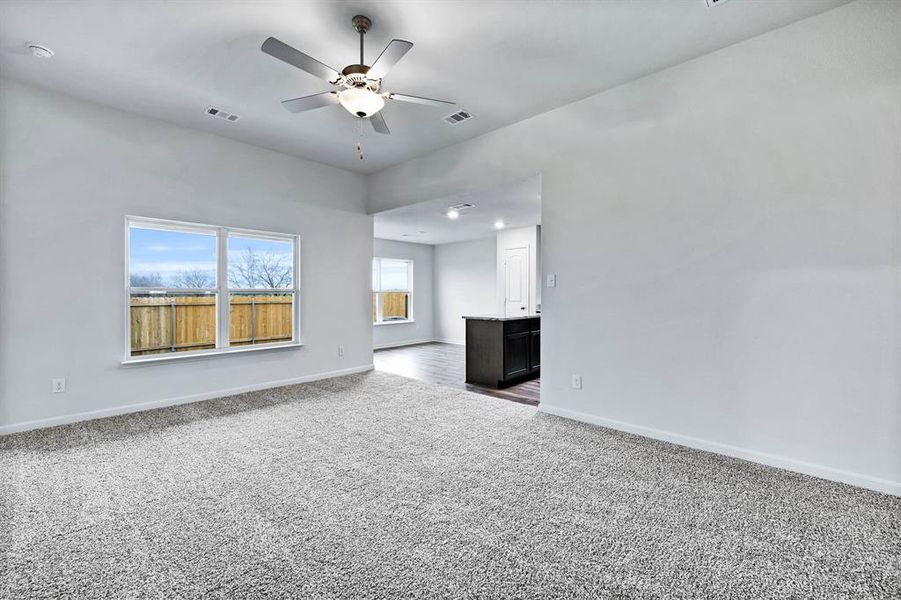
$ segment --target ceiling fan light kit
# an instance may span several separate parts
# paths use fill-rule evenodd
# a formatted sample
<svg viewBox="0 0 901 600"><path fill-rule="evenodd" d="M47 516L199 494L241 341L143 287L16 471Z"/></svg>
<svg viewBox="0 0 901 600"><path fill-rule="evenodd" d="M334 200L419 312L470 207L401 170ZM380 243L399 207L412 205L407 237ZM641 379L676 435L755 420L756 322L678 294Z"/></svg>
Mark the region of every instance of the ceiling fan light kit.
<svg viewBox="0 0 901 600"><path fill-rule="evenodd" d="M370 117L381 110L385 104L384 98L380 95L364 87L353 87L343 91L338 94L340 104L353 115L362 118Z"/></svg>
<svg viewBox="0 0 901 600"><path fill-rule="evenodd" d="M388 100L437 106L453 106L454 102L381 91L382 79L399 60L414 46L406 40L393 39L382 52L371 66L364 64L364 36L372 25L372 20L363 15L357 15L352 20L353 29L360 35L360 59L358 64L349 65L340 72L273 37L268 38L262 45L261 51L304 71L327 81L334 86L334 90L308 96L286 100L281 103L288 111L296 113L339 104L355 117L369 120L374 130L378 133L386 135L391 134L384 119L380 112Z"/></svg>

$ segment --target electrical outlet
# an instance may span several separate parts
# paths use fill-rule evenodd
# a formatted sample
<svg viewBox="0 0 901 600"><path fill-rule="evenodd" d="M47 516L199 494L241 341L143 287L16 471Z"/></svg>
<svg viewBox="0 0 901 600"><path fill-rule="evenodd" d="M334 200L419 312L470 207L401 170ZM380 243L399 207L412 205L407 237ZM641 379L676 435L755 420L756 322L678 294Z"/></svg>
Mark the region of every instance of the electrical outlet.
<svg viewBox="0 0 901 600"><path fill-rule="evenodd" d="M552 288L556 287L556 275L554 274L549 274L548 276L547 274L546 287L548 288Z"/></svg>
<svg viewBox="0 0 901 600"><path fill-rule="evenodd" d="M339 357L343 357L344 355L344 347L343 345L339 345L338 348L338 355Z"/></svg>
<svg viewBox="0 0 901 600"><path fill-rule="evenodd" d="M52 378L52 393L64 393L66 390L66 382L65 378Z"/></svg>
<svg viewBox="0 0 901 600"><path fill-rule="evenodd" d="M582 389L582 380L581 375L572 375L572 388L575 389Z"/></svg>

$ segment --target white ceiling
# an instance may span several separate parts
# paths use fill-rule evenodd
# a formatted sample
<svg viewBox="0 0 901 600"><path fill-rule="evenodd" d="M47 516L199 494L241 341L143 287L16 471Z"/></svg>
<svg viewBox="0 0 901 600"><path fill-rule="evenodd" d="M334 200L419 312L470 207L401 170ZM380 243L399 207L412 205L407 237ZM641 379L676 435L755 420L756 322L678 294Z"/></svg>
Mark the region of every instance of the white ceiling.
<svg viewBox="0 0 901 600"><path fill-rule="evenodd" d="M540 224L541 204L541 187L539 175L525 180L511 183L500 187L435 199L379 213L374 216L374 237L384 239L430 244L441 244L476 239L496 234L495 221L502 220L506 229ZM452 220L446 216L448 207L466 202L476 206L462 211L458 219Z"/></svg>
<svg viewBox="0 0 901 600"><path fill-rule="evenodd" d="M589 2L457 0L444 2L395 0L347 2L245 1L6 0L0 3L0 74L86 99L366 174L523 119L845 3L848 0L733 0L709 10L703 0L612 0ZM291 115L278 104L282 100L328 90L328 84L261 53L260 45L270 34L337 69L356 61L358 39L349 22L357 12L369 15L375 24L367 39L367 63L393 38L409 39L416 45L385 79L386 90L458 101L458 107L472 112L477 118L453 127L440 120L453 110L393 102L383 112L393 135L380 137L367 127L363 140L366 160L360 161L354 148L359 140L358 123L339 106ZM38 60L23 50L27 40L51 47L57 54L52 60ZM234 124L206 117L205 108L212 105L241 116Z"/></svg>

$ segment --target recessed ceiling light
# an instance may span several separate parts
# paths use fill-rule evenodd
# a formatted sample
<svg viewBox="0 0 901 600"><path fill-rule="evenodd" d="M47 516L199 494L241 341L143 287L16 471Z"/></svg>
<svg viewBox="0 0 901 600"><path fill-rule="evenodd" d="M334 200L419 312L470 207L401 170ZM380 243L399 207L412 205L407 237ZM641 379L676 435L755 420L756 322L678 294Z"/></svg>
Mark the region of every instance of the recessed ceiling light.
<svg viewBox="0 0 901 600"><path fill-rule="evenodd" d="M51 49L41 45L33 43L27 43L26 46L32 53L34 57L46 59L52 58L54 56L54 52Z"/></svg>
<svg viewBox="0 0 901 600"><path fill-rule="evenodd" d="M501 220L497 220L494 224L495 229L503 229L504 227L504 222Z"/></svg>
<svg viewBox="0 0 901 600"><path fill-rule="evenodd" d="M453 208L452 208L447 211L446 216L451 219L457 219L460 215L459 211Z"/></svg>

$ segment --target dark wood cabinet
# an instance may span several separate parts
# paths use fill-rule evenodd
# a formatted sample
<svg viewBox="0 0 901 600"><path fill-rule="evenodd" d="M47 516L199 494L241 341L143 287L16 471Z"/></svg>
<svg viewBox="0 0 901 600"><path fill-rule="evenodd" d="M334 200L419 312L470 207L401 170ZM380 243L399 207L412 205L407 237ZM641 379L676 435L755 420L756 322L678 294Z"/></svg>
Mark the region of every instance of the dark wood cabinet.
<svg viewBox="0 0 901 600"><path fill-rule="evenodd" d="M535 372L540 369L540 329L535 329L530 332L530 371Z"/></svg>
<svg viewBox="0 0 901 600"><path fill-rule="evenodd" d="M503 349L504 349L504 379L515 378L530 372L530 346L531 344L529 332L519 332L504 335Z"/></svg>
<svg viewBox="0 0 901 600"><path fill-rule="evenodd" d="M535 317L502 319L481 317L464 317L466 321L466 382L470 383L501 388L540 376L540 317Z"/></svg>

